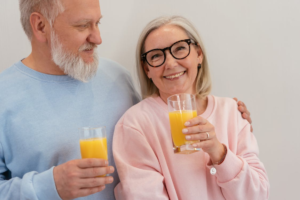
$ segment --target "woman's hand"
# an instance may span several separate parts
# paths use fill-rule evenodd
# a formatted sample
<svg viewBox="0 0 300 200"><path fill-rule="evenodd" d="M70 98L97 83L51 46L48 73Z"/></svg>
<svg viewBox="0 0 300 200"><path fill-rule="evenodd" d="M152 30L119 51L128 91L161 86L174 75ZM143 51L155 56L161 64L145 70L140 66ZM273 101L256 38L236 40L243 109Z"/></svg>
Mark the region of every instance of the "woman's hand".
<svg viewBox="0 0 300 200"><path fill-rule="evenodd" d="M201 148L204 152L208 153L211 159L212 163L219 163L224 156L224 154L226 150L224 146L219 141L216 135L214 127L211 123L204 118L200 116L198 116L190 120L185 123L186 128L181 131L185 134L186 134L186 139L190 141L200 140L200 142L197 142L191 145L196 148Z"/></svg>

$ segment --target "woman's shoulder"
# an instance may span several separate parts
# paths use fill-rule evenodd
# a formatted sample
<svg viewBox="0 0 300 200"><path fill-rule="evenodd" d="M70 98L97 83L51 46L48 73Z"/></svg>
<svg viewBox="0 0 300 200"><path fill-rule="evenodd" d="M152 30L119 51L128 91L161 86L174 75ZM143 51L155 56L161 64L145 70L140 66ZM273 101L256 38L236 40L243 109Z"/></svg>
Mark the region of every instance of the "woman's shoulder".
<svg viewBox="0 0 300 200"><path fill-rule="evenodd" d="M238 126L244 127L244 126L248 124L248 121L242 118L241 112L238 110L238 106L236 101L232 98L226 97L221 97L213 96L214 102L214 107L213 116L216 118L222 118L222 120L226 120L231 122L229 123L232 124L234 122L236 122Z"/></svg>
<svg viewBox="0 0 300 200"><path fill-rule="evenodd" d="M237 107L237 105L236 101L232 98L227 97L223 97L213 96L216 105L222 107Z"/></svg>
<svg viewBox="0 0 300 200"><path fill-rule="evenodd" d="M238 110L237 102L232 98L226 97L224 97L212 96L211 101L213 101L214 112L220 112L225 113L234 114L241 113Z"/></svg>
<svg viewBox="0 0 300 200"><path fill-rule="evenodd" d="M158 97L148 97L130 108L126 111L117 124L121 124L131 126L149 122L153 120L151 119L156 116L161 112L162 112L162 106L157 98Z"/></svg>

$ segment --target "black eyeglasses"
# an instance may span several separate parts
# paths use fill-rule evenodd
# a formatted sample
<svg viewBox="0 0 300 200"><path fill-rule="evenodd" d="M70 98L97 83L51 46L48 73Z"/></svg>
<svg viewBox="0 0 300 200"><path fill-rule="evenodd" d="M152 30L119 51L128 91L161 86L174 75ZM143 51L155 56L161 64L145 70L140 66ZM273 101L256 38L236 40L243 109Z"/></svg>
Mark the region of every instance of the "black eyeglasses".
<svg viewBox="0 0 300 200"><path fill-rule="evenodd" d="M184 39L186 40L181 40L174 43L169 47L163 48L165 49L153 49L141 55L142 60L147 62L151 67L158 67L164 64L166 57L165 51L168 50L169 50L171 55L176 59L183 59L187 57L190 53L190 44L198 45L197 44L197 42L196 42L191 39Z"/></svg>

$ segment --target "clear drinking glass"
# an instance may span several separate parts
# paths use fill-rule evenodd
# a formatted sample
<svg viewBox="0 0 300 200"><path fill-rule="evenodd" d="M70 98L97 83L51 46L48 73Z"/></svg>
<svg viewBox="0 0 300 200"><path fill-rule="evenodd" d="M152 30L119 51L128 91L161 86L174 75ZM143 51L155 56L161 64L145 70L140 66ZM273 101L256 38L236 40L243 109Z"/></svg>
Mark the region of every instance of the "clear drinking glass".
<svg viewBox="0 0 300 200"><path fill-rule="evenodd" d="M173 147L174 153L177 153L188 154L196 152L200 150L200 148L195 148L190 144L192 144L200 141L187 141L185 138L186 134L182 134L182 129L186 128L184 125L185 122L197 116L196 98L195 95L189 94L176 94L171 96L167 99L168 105L169 117L171 129L171 133L173 142Z"/></svg>
<svg viewBox="0 0 300 200"><path fill-rule="evenodd" d="M80 129L81 131L81 135L80 144L81 154L82 158L95 158L108 159L107 152L107 145L106 132L105 127L92 128L88 127L84 127Z"/></svg>
<svg viewBox="0 0 300 200"><path fill-rule="evenodd" d="M103 159L108 160L107 147L106 127L91 128L89 127L82 127L84 128L80 128L80 135L81 133L80 142L80 146L81 154L82 158L99 158Z"/></svg>

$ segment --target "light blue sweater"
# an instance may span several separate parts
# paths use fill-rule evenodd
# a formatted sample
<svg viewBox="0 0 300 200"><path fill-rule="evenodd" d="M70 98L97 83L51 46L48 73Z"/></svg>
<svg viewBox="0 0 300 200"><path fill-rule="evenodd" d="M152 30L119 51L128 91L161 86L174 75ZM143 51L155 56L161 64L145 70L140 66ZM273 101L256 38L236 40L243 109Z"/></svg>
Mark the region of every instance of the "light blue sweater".
<svg viewBox="0 0 300 200"><path fill-rule="evenodd" d="M27 67L20 61L0 74L0 200L9 200L27 199L34 200L40 199L45 200L53 200L60 199L56 189L53 177L53 167L73 159L81 159L79 141L79 127L93 127L106 126L108 138L108 152L110 165L115 166L111 151L112 138L115 124L127 109L139 101L139 96L135 91L129 73L117 64L106 59L100 59L97 75L87 83L80 82L68 76L61 76L42 74ZM115 180L113 184L107 185L105 191L81 199L114 200L113 189L119 181L116 171L113 175Z"/></svg>

